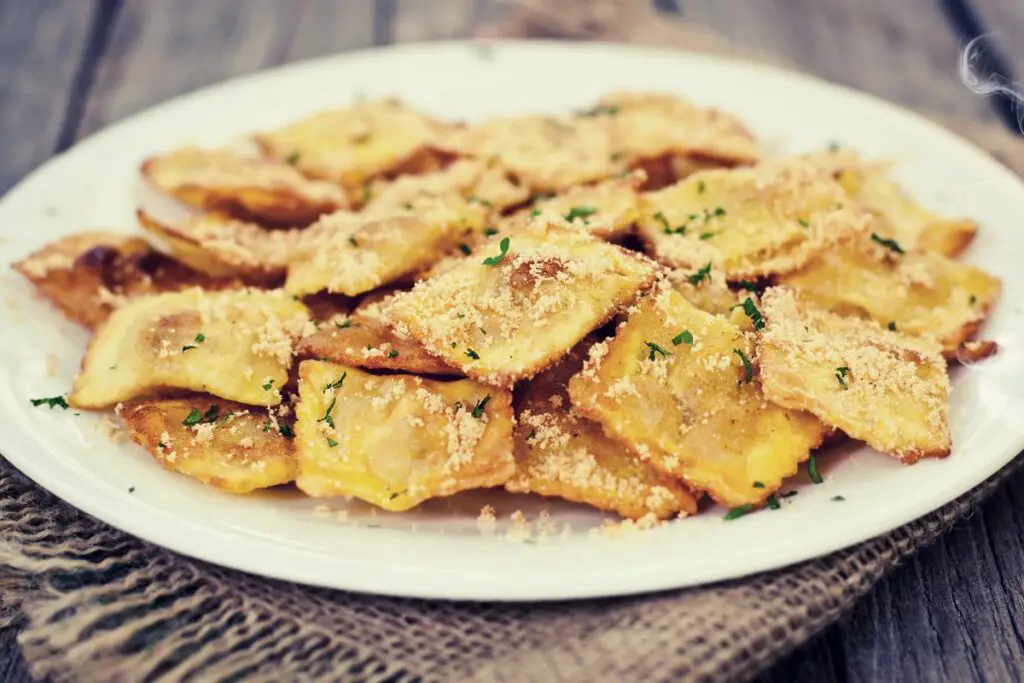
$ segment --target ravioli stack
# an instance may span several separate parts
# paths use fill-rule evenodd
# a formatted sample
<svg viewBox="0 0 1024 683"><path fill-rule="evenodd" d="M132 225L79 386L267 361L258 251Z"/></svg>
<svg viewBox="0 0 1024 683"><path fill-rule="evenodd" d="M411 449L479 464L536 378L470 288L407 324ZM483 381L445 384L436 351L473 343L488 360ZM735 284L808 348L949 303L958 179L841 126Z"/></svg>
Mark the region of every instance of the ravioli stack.
<svg viewBox="0 0 1024 683"><path fill-rule="evenodd" d="M973 221L944 219L919 206L890 178L888 168L843 149L794 158L767 158L737 118L658 93L614 93L573 115L504 117L469 125L441 121L390 99L329 111L255 137L252 152L182 148L144 161L142 177L193 211L185 220L169 221L139 210L140 225L155 243L114 233L84 232L52 243L14 266L68 317L95 331L68 402L79 409L115 409L137 442L169 469L237 494L289 483L312 497L354 496L386 510L399 511L468 489L493 487L566 499L637 519L655 520L695 514L702 497L744 511L776 503L775 494L825 440L840 432L908 463L949 454L947 362L991 352L993 345L971 341L1000 293L999 280L956 259L978 230Z"/></svg>

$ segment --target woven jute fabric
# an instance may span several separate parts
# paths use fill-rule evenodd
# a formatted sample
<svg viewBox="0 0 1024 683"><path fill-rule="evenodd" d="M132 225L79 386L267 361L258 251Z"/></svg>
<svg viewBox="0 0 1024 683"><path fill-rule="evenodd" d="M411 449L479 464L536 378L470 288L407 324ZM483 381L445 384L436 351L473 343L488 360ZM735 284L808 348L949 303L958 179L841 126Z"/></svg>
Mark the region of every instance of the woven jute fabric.
<svg viewBox="0 0 1024 683"><path fill-rule="evenodd" d="M900 561L936 539L1012 473L1024 461L1020 458L992 479L938 511L888 535L816 561L738 581L644 597L533 605L472 604L390 599L302 587L227 570L176 555L122 533L66 505L38 487L0 458L0 620L23 627L19 641L34 674L52 681L448 681L738 681L750 677L830 624ZM621 32L630 23L616 15L624 3L593 2L574 16L574 3L558 3L560 12L545 18L541 3L531 4L500 31L530 35L538 25L547 32L574 36L630 38ZM988 128L983 139L966 132L1013 163L1024 158L1012 139ZM655 28L662 42L698 48L715 40L699 31L692 43L680 26ZM809 524L808 533L828 533ZM620 35L606 35L613 24Z"/></svg>

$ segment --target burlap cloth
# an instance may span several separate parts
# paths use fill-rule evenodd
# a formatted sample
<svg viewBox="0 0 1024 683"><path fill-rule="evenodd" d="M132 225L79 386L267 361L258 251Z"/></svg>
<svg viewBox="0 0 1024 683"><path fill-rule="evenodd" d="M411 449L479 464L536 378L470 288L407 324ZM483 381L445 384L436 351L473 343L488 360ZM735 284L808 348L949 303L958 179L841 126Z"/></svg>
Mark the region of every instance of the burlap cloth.
<svg viewBox="0 0 1024 683"><path fill-rule="evenodd" d="M123 534L79 512L38 488L0 458L0 554L3 621L23 626L19 641L35 675L57 681L227 680L326 681L735 681L750 677L834 621L901 560L933 541L1010 475L1019 461L964 497L887 536L817 561L739 581L639 598L538 605L460 604L379 598L295 586L218 568L179 556ZM539 24L549 33L624 38L657 34L659 42L707 48L713 39L676 26L626 21L614 14L619 3L592 2L585 10L605 13L583 21L561 2L553 19L536 7L503 28L527 34ZM1022 155L1015 139L996 129L983 128L982 143L1022 169ZM641 12L647 22L657 21L653 14Z"/></svg>

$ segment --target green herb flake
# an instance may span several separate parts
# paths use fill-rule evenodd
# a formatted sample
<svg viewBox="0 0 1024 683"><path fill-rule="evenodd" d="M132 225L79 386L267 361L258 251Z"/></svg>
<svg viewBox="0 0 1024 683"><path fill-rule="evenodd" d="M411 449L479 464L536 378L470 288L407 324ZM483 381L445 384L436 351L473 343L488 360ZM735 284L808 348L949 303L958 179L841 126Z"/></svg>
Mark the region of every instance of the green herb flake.
<svg viewBox="0 0 1024 683"><path fill-rule="evenodd" d="M475 405L471 412L471 416L478 419L483 416L484 411L487 404L491 400L491 396L492 395L488 394Z"/></svg>
<svg viewBox="0 0 1024 683"><path fill-rule="evenodd" d="M285 424L279 424L279 433L283 436L287 438L294 438L294 432L291 425Z"/></svg>
<svg viewBox="0 0 1024 683"><path fill-rule="evenodd" d="M467 356L471 359L475 360L479 360L480 356L479 355L476 351L472 349L468 349L465 354Z"/></svg>
<svg viewBox="0 0 1024 683"><path fill-rule="evenodd" d="M393 359L393 358L397 358L399 355L399 351L396 349L391 349L388 354L388 358Z"/></svg>
<svg viewBox="0 0 1024 683"><path fill-rule="evenodd" d="M808 463L808 473L812 482L816 484L822 484L824 481L817 464L816 458L813 454L809 456Z"/></svg>
<svg viewBox="0 0 1024 683"><path fill-rule="evenodd" d="M692 333L688 330L684 330L679 334L672 338L673 345L677 346L681 344L692 345L693 341L693 337Z"/></svg>
<svg viewBox="0 0 1024 683"><path fill-rule="evenodd" d="M335 424L333 419L332 412L336 404L337 396L334 395L323 416L316 421L319 422L325 422L330 428L335 428Z"/></svg>
<svg viewBox="0 0 1024 683"><path fill-rule="evenodd" d="M887 326L888 330L893 331L897 331L897 325L895 321L890 321Z"/></svg>
<svg viewBox="0 0 1024 683"><path fill-rule="evenodd" d="M739 518L748 514L754 510L754 505L749 503L730 509L724 516L724 521L730 521Z"/></svg>
<svg viewBox="0 0 1024 683"><path fill-rule="evenodd" d="M527 435L526 440L532 440L536 435L536 429L534 428L535 429L531 429L530 433Z"/></svg>
<svg viewBox="0 0 1024 683"><path fill-rule="evenodd" d="M697 184L697 190L698 194L702 194L704 193L706 189L706 185L704 181L700 180Z"/></svg>
<svg viewBox="0 0 1024 683"><path fill-rule="evenodd" d="M294 165L297 164L301 157L300 151L294 151L285 158L285 162L290 165Z"/></svg>
<svg viewBox="0 0 1024 683"><path fill-rule="evenodd" d="M759 481L756 481L752 483L752 487L755 488L760 489L764 489L765 487L764 483Z"/></svg>
<svg viewBox="0 0 1024 683"><path fill-rule="evenodd" d="M484 227L483 234L488 237L498 234L500 232L497 228L491 227Z"/></svg>
<svg viewBox="0 0 1024 683"><path fill-rule="evenodd" d="M389 495L388 501L393 500L405 494L407 492L405 491L398 491L400 492L395 492Z"/></svg>
<svg viewBox="0 0 1024 683"><path fill-rule="evenodd" d="M59 407L66 410L70 407L63 396L55 396L46 398L30 399L31 404L36 407L45 405L52 410L54 407Z"/></svg>
<svg viewBox="0 0 1024 683"><path fill-rule="evenodd" d="M582 205L584 206L575 206L570 208L569 212L565 214L564 219L570 222L577 218L582 218L584 219L597 213L597 207Z"/></svg>
<svg viewBox="0 0 1024 683"><path fill-rule="evenodd" d="M471 248L467 244L463 243L459 245L459 249L464 255L469 256L472 252Z"/></svg>
<svg viewBox="0 0 1024 683"><path fill-rule="evenodd" d="M703 232L699 237L700 240L707 240L711 238L716 234L712 232Z"/></svg>
<svg viewBox="0 0 1024 683"><path fill-rule="evenodd" d="M494 266L501 262L508 252L510 241L510 237L504 237L499 244L500 253L496 256L485 258L482 264L489 266Z"/></svg>
<svg viewBox="0 0 1024 683"><path fill-rule="evenodd" d="M772 510L777 510L781 508L781 505L778 501L776 497L773 495L767 498L766 503L766 507Z"/></svg>
<svg viewBox="0 0 1024 683"><path fill-rule="evenodd" d="M833 496L830 500L834 502L842 502L846 500L844 496L840 495L835 495L837 496Z"/></svg>
<svg viewBox="0 0 1024 683"><path fill-rule="evenodd" d="M534 218L541 215L541 210L536 208L533 208L530 213L530 218Z"/></svg>
<svg viewBox="0 0 1024 683"><path fill-rule="evenodd" d="M326 441L329 447L335 447L339 444L338 443L335 439L328 437Z"/></svg>
<svg viewBox="0 0 1024 683"><path fill-rule="evenodd" d="M905 252L901 246L895 240L881 237L876 233L872 232L870 237L872 241L898 254L905 254Z"/></svg>
<svg viewBox="0 0 1024 683"><path fill-rule="evenodd" d="M473 203L477 203L488 208L493 208L493 204L490 200L474 195L470 195L467 199L468 202Z"/></svg>
<svg viewBox="0 0 1024 683"><path fill-rule="evenodd" d="M354 247L358 247L359 246L358 242L355 237L351 236L348 239L349 244Z"/></svg>
<svg viewBox="0 0 1024 683"><path fill-rule="evenodd" d="M339 329L344 329L355 326L351 319L346 319L340 323L336 321L334 324Z"/></svg>
<svg viewBox="0 0 1024 683"><path fill-rule="evenodd" d="M186 345L182 347L181 352L183 353L188 351L189 350L197 349L198 347L194 345L189 344L191 345Z"/></svg>
<svg viewBox="0 0 1024 683"><path fill-rule="evenodd" d="M197 408L192 408L189 413L183 421L182 424L189 427L204 423L210 423L215 421L219 414L219 406L215 404L209 407L205 413L201 413Z"/></svg>
<svg viewBox="0 0 1024 683"><path fill-rule="evenodd" d="M269 381L262 385L262 387L265 391L269 391L272 387L274 383L274 379L270 379Z"/></svg>
<svg viewBox="0 0 1024 683"><path fill-rule="evenodd" d="M697 272L686 277L691 285L697 285L703 281L706 278L710 279L711 261L706 266L698 270Z"/></svg>
<svg viewBox="0 0 1024 683"><path fill-rule="evenodd" d="M580 111L577 114L582 117L613 116L619 113L619 106L615 105L599 105L589 109Z"/></svg>
<svg viewBox="0 0 1024 683"><path fill-rule="evenodd" d="M744 351L738 348L733 348L733 354L738 355L741 360L743 367L745 379L745 383L751 383L753 376L753 369L750 361L744 352Z"/></svg>
<svg viewBox="0 0 1024 683"><path fill-rule="evenodd" d="M129 494L133 494L135 492L136 488L135 486L132 486L128 488L128 492Z"/></svg>
<svg viewBox="0 0 1024 683"><path fill-rule="evenodd" d="M800 492L793 490L795 491L790 491L779 494L780 498L788 498L796 496Z"/></svg>
<svg viewBox="0 0 1024 683"><path fill-rule="evenodd" d="M195 342L197 343L201 343L205 341L206 340L206 336L202 333L198 333L195 338Z"/></svg>
<svg viewBox="0 0 1024 683"><path fill-rule="evenodd" d="M361 199L361 203L365 205L371 200L372 196L372 184L368 183L363 186Z"/></svg>
<svg viewBox="0 0 1024 683"><path fill-rule="evenodd" d="M845 391L849 389L847 382L845 380L845 379L849 373L849 368L846 366L836 367L835 375L839 383Z"/></svg>
<svg viewBox="0 0 1024 683"><path fill-rule="evenodd" d="M746 315L750 318L755 329L760 330L765 327L765 322L761 313L751 298L747 297L743 302L732 307L730 310L739 307L741 307Z"/></svg>
<svg viewBox="0 0 1024 683"><path fill-rule="evenodd" d="M808 229L810 228L810 225L808 221L803 219L798 219L798 221L797 221L803 228Z"/></svg>
<svg viewBox="0 0 1024 683"><path fill-rule="evenodd" d="M739 280L736 284L739 288L747 291L756 292L757 288L755 284L748 280Z"/></svg>
<svg viewBox="0 0 1024 683"><path fill-rule="evenodd" d="M341 388L347 376L347 370L340 377L340 378L334 382L325 384L321 390L325 393L332 389Z"/></svg>
<svg viewBox="0 0 1024 683"><path fill-rule="evenodd" d="M972 294L969 298L969 305L974 306L972 305L976 305L977 299L976 295Z"/></svg>
<svg viewBox="0 0 1024 683"><path fill-rule="evenodd" d="M649 360L653 361L657 355L661 355L661 357L666 359L674 353L668 351L657 344L656 343L647 341L645 343L649 350Z"/></svg>

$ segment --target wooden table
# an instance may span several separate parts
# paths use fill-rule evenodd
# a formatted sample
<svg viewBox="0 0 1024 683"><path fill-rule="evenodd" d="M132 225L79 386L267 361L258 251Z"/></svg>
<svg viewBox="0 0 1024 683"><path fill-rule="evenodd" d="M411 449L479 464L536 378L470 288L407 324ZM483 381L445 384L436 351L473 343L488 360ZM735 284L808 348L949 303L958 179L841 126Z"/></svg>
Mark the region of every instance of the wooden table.
<svg viewBox="0 0 1024 683"><path fill-rule="evenodd" d="M491 0L0 0L0 193L46 159L93 132L147 106L218 81L282 63L320 55L399 42L464 37L505 9ZM880 583L848 616L765 674L763 681L1020 681L1024 667L1024 477L1022 473L947 536ZM976 96L957 79L957 59L967 39L992 29L988 66L1024 68L1024 3L1017 0L904 0L659 0L658 6L766 52L775 53L813 73L915 107L976 120L1016 125L1017 117L1008 99ZM15 631L0 634L0 670L4 681L30 681L14 639Z"/></svg>

